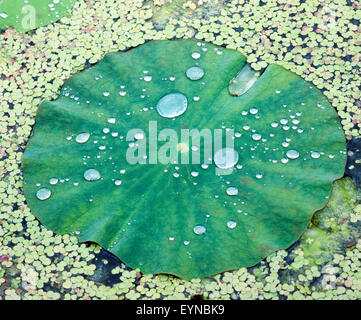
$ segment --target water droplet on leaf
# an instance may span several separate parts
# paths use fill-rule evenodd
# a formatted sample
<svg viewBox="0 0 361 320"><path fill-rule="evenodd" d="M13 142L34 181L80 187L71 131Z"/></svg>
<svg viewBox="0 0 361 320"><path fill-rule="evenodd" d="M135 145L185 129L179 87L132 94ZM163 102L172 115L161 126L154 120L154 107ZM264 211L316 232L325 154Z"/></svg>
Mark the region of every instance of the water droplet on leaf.
<svg viewBox="0 0 361 320"><path fill-rule="evenodd" d="M202 78L204 74L204 72L202 68L198 67L190 67L186 72L186 76L191 80L198 80Z"/></svg>
<svg viewBox="0 0 361 320"><path fill-rule="evenodd" d="M227 223L227 227L231 229L234 229L237 225L238 224L234 221L228 221Z"/></svg>
<svg viewBox="0 0 361 320"><path fill-rule="evenodd" d="M157 110L159 114L163 117L168 118L173 118L179 116L185 112L187 108L188 103L187 99L183 94L179 93L170 93L172 94L168 94L160 99L157 105Z"/></svg>
<svg viewBox="0 0 361 320"><path fill-rule="evenodd" d="M226 191L228 195L233 196L239 195L238 194L238 189L234 187L228 187Z"/></svg>
<svg viewBox="0 0 361 320"><path fill-rule="evenodd" d="M192 54L192 58L195 59L199 59L201 55L200 54L199 52L193 52Z"/></svg>
<svg viewBox="0 0 361 320"><path fill-rule="evenodd" d="M232 168L238 161L239 157L238 152L236 151L232 148L225 148L218 150L214 155L214 161L217 167L224 169Z"/></svg>
<svg viewBox="0 0 361 320"><path fill-rule="evenodd" d="M84 172L84 176L85 180L89 181L93 181L98 180L101 178L100 172L95 169L89 169Z"/></svg>
<svg viewBox="0 0 361 320"><path fill-rule="evenodd" d="M288 150L286 154L286 156L290 159L297 159L299 156L299 152L295 150Z"/></svg>
<svg viewBox="0 0 361 320"><path fill-rule="evenodd" d="M48 199L51 195L51 191L49 189L45 188L42 188L37 191L36 195L39 200L44 200Z"/></svg>
<svg viewBox="0 0 361 320"><path fill-rule="evenodd" d="M87 142L90 136L90 133L81 133L77 135L75 140L76 140L77 143L83 143Z"/></svg>
<svg viewBox="0 0 361 320"><path fill-rule="evenodd" d="M194 227L193 230L195 234L200 235L205 233L206 232L206 228L205 227L201 225L198 225Z"/></svg>

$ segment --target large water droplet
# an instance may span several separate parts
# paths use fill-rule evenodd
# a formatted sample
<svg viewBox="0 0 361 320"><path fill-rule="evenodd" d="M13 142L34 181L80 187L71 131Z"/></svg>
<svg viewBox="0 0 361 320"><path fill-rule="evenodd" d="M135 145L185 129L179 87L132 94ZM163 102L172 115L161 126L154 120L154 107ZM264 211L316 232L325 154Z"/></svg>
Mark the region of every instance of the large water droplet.
<svg viewBox="0 0 361 320"><path fill-rule="evenodd" d="M228 195L233 196L239 195L238 194L238 189L234 187L228 187L226 191Z"/></svg>
<svg viewBox="0 0 361 320"><path fill-rule="evenodd" d="M218 150L214 155L214 161L217 167L221 168L222 169L228 169L233 167L238 161L239 157L238 152L233 149L234 148L225 148Z"/></svg>
<svg viewBox="0 0 361 320"><path fill-rule="evenodd" d="M89 169L84 172L84 176L85 180L89 181L93 181L98 180L101 178L100 172L95 169Z"/></svg>
<svg viewBox="0 0 361 320"><path fill-rule="evenodd" d="M205 227L201 225L198 225L194 227L193 230L195 234L200 235L205 233L206 232L206 228Z"/></svg>
<svg viewBox="0 0 361 320"><path fill-rule="evenodd" d="M186 72L186 76L191 80L198 80L202 78L204 74L204 72L202 68L198 67L190 67Z"/></svg>
<svg viewBox="0 0 361 320"><path fill-rule="evenodd" d="M87 142L90 136L90 133L81 133L77 135L75 140L76 140L77 143L83 143Z"/></svg>
<svg viewBox="0 0 361 320"><path fill-rule="evenodd" d="M163 117L168 118L173 118L179 116L185 112L187 108L188 103L187 99L183 94L179 93L170 93L172 94L168 94L160 99L157 105L157 110L159 114Z"/></svg>
<svg viewBox="0 0 361 320"><path fill-rule="evenodd" d="M286 156L290 159L297 159L299 156L299 152L295 150L288 150L286 154Z"/></svg>
<svg viewBox="0 0 361 320"><path fill-rule="evenodd" d="M51 195L51 191L49 189L45 188L42 188L37 191L36 195L39 200L44 200L48 199Z"/></svg>
<svg viewBox="0 0 361 320"><path fill-rule="evenodd" d="M149 82L152 80L152 76L148 75L147 75L145 76L144 77L144 81Z"/></svg>

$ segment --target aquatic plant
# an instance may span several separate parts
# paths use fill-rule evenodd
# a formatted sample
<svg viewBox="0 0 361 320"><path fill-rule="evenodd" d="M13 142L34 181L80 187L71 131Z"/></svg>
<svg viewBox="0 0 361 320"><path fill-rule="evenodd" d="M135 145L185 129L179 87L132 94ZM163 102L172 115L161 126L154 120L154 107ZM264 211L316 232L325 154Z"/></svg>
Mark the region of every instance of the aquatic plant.
<svg viewBox="0 0 361 320"><path fill-rule="evenodd" d="M173 41L154 41L128 51L108 55L99 63L76 75L66 82L57 100L43 103L39 110L34 131L23 157L25 195L34 214L45 226L58 233L74 233L80 241L96 241L133 268L139 267L144 273L169 273L185 278L203 277L227 270L253 265L275 250L288 247L299 238L314 212L326 204L333 180L343 176L346 157L344 135L335 112L320 91L296 75L277 65L270 65L255 82L253 72L236 72L249 67L240 53L205 43L188 40ZM176 143L177 160L189 154L192 160L187 164L152 162L150 153L140 154L149 139L152 122L156 122L157 132L161 133L163 129L171 129L179 133L183 129L206 129L231 132L234 147L214 149L214 157L210 163L194 163L193 158L205 151L205 146L195 147L190 143ZM229 93L243 73L241 85L249 87L233 96ZM129 163L127 156L129 152L136 155L137 163ZM169 141L163 137L159 150L167 148ZM136 129L131 136L127 136L131 129ZM225 162L223 156L232 154Z"/></svg>

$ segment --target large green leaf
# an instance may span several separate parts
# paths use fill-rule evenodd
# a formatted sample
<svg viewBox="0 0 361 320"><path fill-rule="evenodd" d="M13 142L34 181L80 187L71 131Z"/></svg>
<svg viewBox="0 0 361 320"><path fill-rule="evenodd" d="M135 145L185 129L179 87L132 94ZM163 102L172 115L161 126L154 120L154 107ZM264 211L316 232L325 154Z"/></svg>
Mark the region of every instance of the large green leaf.
<svg viewBox="0 0 361 320"><path fill-rule="evenodd" d="M314 212L326 204L333 180L343 176L346 158L344 136L335 111L320 92L298 76L276 65L270 65L250 89L240 96L229 95L228 83L245 65L245 58L235 51L187 40L177 41L153 41L126 52L109 54L98 64L72 77L64 86L58 100L43 103L40 107L33 133L23 158L25 180L24 191L31 209L44 225L58 233L73 233L82 241L96 241L133 268L139 267L144 273L169 273L185 278L201 277L244 266L254 265L274 250L288 247L300 237ZM134 128L143 129L147 138L149 121L157 121L158 132L166 127L180 132L181 128L235 130L234 148L239 154L238 166L227 176L212 162L206 170L199 164L129 164L126 158L129 142L125 138L128 131ZM176 118L161 117L156 108L160 99L169 93L183 93L188 99L188 109ZM199 66L205 73L201 80L189 80L186 74L188 68ZM102 178L91 182L84 179L84 171L95 168ZM78 143L76 137L81 133L89 133L91 137L84 143ZM300 157L290 160L286 154L291 150L297 151ZM38 200L39 191L46 197L46 189L51 191L51 196L45 200ZM205 232L199 235L194 232L195 225L205 227ZM231 196L227 193L229 187L237 188L239 194ZM180 145L179 153L187 151L187 145ZM191 58L194 52L200 53L200 59ZM49 183L52 178L60 179L56 184Z"/></svg>
<svg viewBox="0 0 361 320"><path fill-rule="evenodd" d="M13 26L19 31L24 32L52 23L58 20L68 13L77 0L26 0L28 1L20 0L0 0L0 29L7 26Z"/></svg>

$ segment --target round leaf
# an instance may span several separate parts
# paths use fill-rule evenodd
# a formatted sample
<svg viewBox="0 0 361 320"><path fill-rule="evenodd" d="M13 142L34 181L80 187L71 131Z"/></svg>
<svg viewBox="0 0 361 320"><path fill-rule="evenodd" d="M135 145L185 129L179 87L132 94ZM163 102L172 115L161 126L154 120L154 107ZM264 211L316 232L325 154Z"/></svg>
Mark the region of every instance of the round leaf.
<svg viewBox="0 0 361 320"><path fill-rule="evenodd" d="M345 151L345 139L335 111L320 92L298 76L276 65L270 65L253 85L241 96L232 96L228 89L229 82L245 65L245 58L238 52L188 40L173 41L153 41L126 52L109 54L98 64L72 77L64 86L57 100L43 103L40 107L33 133L23 158L25 180L24 189L27 200L32 210L45 226L58 233L73 233L82 241L96 241L133 268L139 267L144 273L169 273L185 278L203 277L223 271L253 265L275 250L288 247L297 240L305 229L313 213L325 205L333 181L343 175L346 158ZM184 129L210 130L215 141L215 129L222 133L224 139L228 132L233 133L234 151L233 163L222 166L217 160L221 150L214 145L213 158L206 167L202 161L194 163L199 152L201 160L206 150L203 138L199 150L192 148L192 140L182 141L181 134ZM161 163L154 159L171 145L176 146L178 163ZM153 144L155 127L157 134L166 139ZM177 136L163 137L171 129ZM190 155L189 165L181 158ZM132 163L136 156L140 163ZM191 73L197 80L189 79Z"/></svg>

